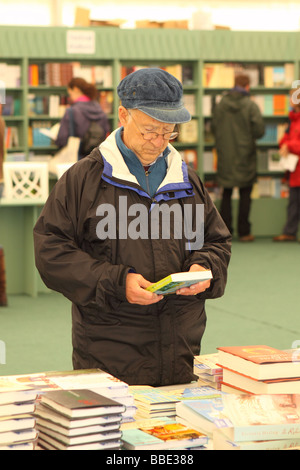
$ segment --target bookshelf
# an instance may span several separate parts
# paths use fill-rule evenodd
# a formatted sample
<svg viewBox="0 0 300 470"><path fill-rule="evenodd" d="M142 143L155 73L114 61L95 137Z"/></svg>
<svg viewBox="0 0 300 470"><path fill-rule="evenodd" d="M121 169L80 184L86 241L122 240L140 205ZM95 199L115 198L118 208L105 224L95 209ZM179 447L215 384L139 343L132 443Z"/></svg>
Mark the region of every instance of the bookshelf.
<svg viewBox="0 0 300 470"><path fill-rule="evenodd" d="M182 129L181 137L174 144L185 157L195 163L197 171L206 184L214 184L214 171L205 162L205 154L212 151L213 142L204 142L204 137L208 132L210 115L206 108L208 100L215 100L224 90L224 83L204 83L203 78L205 67L217 63L223 74L226 66L226 77L233 76L229 67L236 64L246 67L255 76L259 75L259 81L251 90L261 104L266 100L267 110L264 114L268 124L277 127L286 123L286 115L280 112L272 113L269 107L275 96L287 95L290 84L278 83L279 71L286 67L285 75L296 80L299 76L300 52L299 44L300 40L298 32L251 32L218 30L214 31L193 31L174 29L134 29L130 30L108 27L73 28L59 27L23 27L1 26L0 31L0 70L7 66L17 66L20 73L17 82L10 83L5 94L11 96L16 105L11 114L4 116L7 126L17 128L18 139L14 147L8 149L7 155L18 153L28 159L33 155L46 155L54 153L56 149L48 142L35 146L28 136L33 126L53 124L59 120L62 109L49 112L50 100L54 109L58 102L63 106L67 91L65 84L45 80L41 83L33 81L39 68L49 68L49 64L57 68L63 65L79 67L88 74L96 67L107 67L110 71L110 82L99 82L97 86L102 95L103 102L107 102L109 118L113 129L118 126L118 99L116 89L125 67L150 66L168 67L176 71L185 69L189 73L183 82L184 94L187 105L191 106L193 118L191 128ZM264 197L254 199L251 215L254 235L271 236L280 231L285 219L287 198ZM268 168L268 151L276 148L275 141L258 142L262 166L258 168L260 176L265 178L282 177L279 173ZM8 291L24 291L22 284L14 282L10 267L17 264L15 251L10 249L6 254L8 270ZM20 220L33 220L39 210L20 205L19 209L23 214ZM1 221L10 221L17 208L13 206L1 207ZM37 293L40 289L39 282L30 281L32 289L26 287L26 292ZM0 227L0 237L9 247L15 235L10 240ZM39 105L43 103L38 114L30 108L36 98ZM30 230L24 221L24 227L17 226L16 231ZM275 68L277 72L277 82L271 83ZM194 141L191 136L196 130L197 137ZM262 182L266 188L268 180ZM31 269L34 262L31 258Z"/></svg>

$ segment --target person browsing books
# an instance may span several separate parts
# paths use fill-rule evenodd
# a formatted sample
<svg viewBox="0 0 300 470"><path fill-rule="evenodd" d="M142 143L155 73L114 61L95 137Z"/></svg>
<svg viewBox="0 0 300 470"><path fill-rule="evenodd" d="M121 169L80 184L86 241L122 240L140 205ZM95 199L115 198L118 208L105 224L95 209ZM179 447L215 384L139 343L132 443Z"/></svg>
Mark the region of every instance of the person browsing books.
<svg viewBox="0 0 300 470"><path fill-rule="evenodd" d="M263 136L265 131L265 126L263 118L257 104L250 98L250 81L248 75L236 75L235 80L235 86L228 93L224 94L221 100L215 107L213 113L212 128L215 138L217 154L217 177L219 185L223 189L220 212L229 230L233 234L232 211L231 203L233 188L237 187L239 191L239 201L237 229L239 240L243 242L250 242L254 240L251 230L251 224L249 220L251 205L251 193L256 177L256 147L255 140Z"/></svg>
<svg viewBox="0 0 300 470"><path fill-rule="evenodd" d="M60 148L66 146L68 141L69 136L79 137L81 141L78 153L78 159L84 158L91 150L102 142L110 130L109 120L97 100L98 93L97 89L94 85L79 77L74 77L68 84L67 91L72 105L67 109L62 119L56 139L55 144ZM90 127L93 122L94 128Z"/></svg>
<svg viewBox="0 0 300 470"><path fill-rule="evenodd" d="M58 181L51 193L34 228L34 240L36 264L42 278L48 287L61 293L72 301L73 345L73 365L75 369L99 368L132 385L145 384L155 386L190 382L194 379L192 358L200 353L200 345L206 323L205 300L223 296L231 250L231 236L196 172L184 163L179 153L169 142L178 135L177 124L187 122L191 118L182 101L182 85L176 78L160 68L138 69L123 79L118 86L120 127L110 134L106 140L87 157L73 165ZM159 295L146 289L171 273L211 270L213 278L176 291L170 295Z"/></svg>
<svg viewBox="0 0 300 470"><path fill-rule="evenodd" d="M273 238L273 241L278 242L282 242L297 241L297 236L300 220L300 165L299 158L294 169L295 170L289 172L288 181L289 179L289 200L287 210L287 219L281 234ZM300 106L299 102L300 88L290 90L290 101L291 109L289 113L289 124L285 133L279 143L281 157L287 158L289 154L300 156Z"/></svg>

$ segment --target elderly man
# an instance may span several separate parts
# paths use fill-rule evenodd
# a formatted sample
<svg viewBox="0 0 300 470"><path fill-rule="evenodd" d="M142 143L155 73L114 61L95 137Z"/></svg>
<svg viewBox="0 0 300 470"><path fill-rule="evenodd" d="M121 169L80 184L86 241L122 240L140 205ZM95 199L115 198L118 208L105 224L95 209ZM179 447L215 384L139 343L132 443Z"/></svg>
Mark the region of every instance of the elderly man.
<svg viewBox="0 0 300 470"><path fill-rule="evenodd" d="M121 126L87 157L73 166L56 184L34 229L36 263L46 286L60 292L72 301L73 339L73 364L75 369L100 368L131 384L165 385L190 382L193 378L193 356L200 353L200 345L206 322L205 300L223 295L227 277L231 236L196 173L183 162L179 154L169 142L178 136L176 124L190 121L190 116L182 103L182 85L176 78L161 69L140 69L122 80L117 88L120 99L119 116ZM211 268L213 279L179 290L173 295L160 296L145 289L154 282L174 272L203 270Z"/></svg>

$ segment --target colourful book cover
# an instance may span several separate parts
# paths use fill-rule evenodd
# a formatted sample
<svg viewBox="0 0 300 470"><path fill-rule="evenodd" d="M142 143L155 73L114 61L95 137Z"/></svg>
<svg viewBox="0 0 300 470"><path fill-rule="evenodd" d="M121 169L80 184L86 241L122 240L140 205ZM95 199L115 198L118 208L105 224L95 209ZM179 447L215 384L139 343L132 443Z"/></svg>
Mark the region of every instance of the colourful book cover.
<svg viewBox="0 0 300 470"><path fill-rule="evenodd" d="M212 279L212 274L210 270L206 270L204 271L188 272L176 273L172 274L149 286L146 290L160 294L165 295L175 293L179 289L186 287L189 287L194 284L204 281Z"/></svg>

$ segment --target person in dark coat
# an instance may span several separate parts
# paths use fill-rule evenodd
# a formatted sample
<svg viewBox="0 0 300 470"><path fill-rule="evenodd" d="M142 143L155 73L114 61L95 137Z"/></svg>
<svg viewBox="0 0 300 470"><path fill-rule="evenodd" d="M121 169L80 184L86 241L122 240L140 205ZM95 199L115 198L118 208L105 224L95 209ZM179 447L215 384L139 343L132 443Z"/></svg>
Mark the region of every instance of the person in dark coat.
<svg viewBox="0 0 300 470"><path fill-rule="evenodd" d="M70 116L70 109L67 109L61 121L58 134L55 143L60 148L66 146L70 133L70 119L72 119L75 137L83 138L88 130L91 123L95 122L99 125L103 132L99 139L99 144L101 143L110 131L110 127L107 115L105 114L97 100L98 92L95 86L85 81L83 78L75 77L68 83L68 93L72 104L71 105L72 116ZM89 152L85 153L80 145L78 159L85 157Z"/></svg>
<svg viewBox="0 0 300 470"><path fill-rule="evenodd" d="M99 368L132 385L150 385L155 386L188 383L195 379L193 372L194 356L200 354L200 346L206 323L205 300L223 296L227 279L227 272L231 251L231 236L197 173L183 162L179 153L169 142L178 135L175 124L187 122L191 118L182 101L182 84L174 77L159 68L137 70L122 80L117 89L122 103L119 108L120 127L110 134L106 140L88 156L75 164L58 180L34 228L34 240L36 265L45 284L51 289L58 291L72 301L72 316L73 364L75 369ZM175 294L160 296L145 289L173 272L200 271L211 269L214 278L179 290Z"/></svg>
<svg viewBox="0 0 300 470"><path fill-rule="evenodd" d="M257 158L256 153L256 140L264 135L265 129L264 121L258 106L250 97L250 83L247 75L237 75L234 88L224 95L221 100L215 107L212 120L212 130L214 134L217 153L217 175L218 183L223 189L220 211L222 217L231 233L233 233L231 199L234 186L238 188L240 195L237 227L239 239L243 241L253 241L254 237L251 233L251 225L249 219L251 204L251 194L253 185L256 179Z"/></svg>

